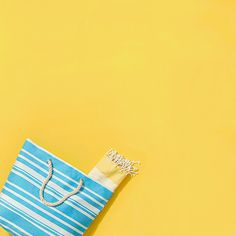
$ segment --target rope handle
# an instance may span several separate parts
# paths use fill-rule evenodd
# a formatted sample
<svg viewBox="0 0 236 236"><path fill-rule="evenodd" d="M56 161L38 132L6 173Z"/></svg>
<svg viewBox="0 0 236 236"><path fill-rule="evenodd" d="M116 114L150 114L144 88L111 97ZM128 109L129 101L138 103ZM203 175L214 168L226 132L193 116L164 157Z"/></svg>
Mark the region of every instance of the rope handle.
<svg viewBox="0 0 236 236"><path fill-rule="evenodd" d="M59 205L66 201L68 198L78 193L80 190L83 184L83 179L80 179L77 187L72 191L67 194L59 200L58 201L53 203L49 202L47 202L44 198L44 191L47 184L50 180L52 177L53 171L53 167L52 160L49 160L47 161L49 170L47 178L44 180L42 185L40 189L40 199L44 205L51 207L54 207Z"/></svg>

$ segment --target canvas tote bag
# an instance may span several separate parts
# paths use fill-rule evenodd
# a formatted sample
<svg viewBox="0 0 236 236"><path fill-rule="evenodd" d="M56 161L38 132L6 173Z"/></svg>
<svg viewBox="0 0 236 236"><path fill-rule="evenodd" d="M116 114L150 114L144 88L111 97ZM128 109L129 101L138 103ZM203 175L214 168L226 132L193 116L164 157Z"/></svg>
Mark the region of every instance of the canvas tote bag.
<svg viewBox="0 0 236 236"><path fill-rule="evenodd" d="M107 203L115 190L127 175L137 175L137 169L135 166L139 162L129 161L115 151L111 149L92 170L88 175L47 151L27 138L8 177L0 196L0 225L12 235L29 236L27 235L40 236L48 236L83 235L87 229Z"/></svg>

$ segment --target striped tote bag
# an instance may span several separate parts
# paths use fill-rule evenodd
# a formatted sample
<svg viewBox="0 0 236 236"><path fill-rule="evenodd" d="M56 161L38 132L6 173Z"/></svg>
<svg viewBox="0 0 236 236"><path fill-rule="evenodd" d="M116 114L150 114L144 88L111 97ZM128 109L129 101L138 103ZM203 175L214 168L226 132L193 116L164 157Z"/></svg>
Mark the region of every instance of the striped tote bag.
<svg viewBox="0 0 236 236"><path fill-rule="evenodd" d="M124 178L128 175L134 175L137 173L136 162L128 160L113 150L109 151L90 172L88 175L47 151L30 140L27 139L24 144L8 177L0 196L0 225L12 235L29 236L27 235L40 236L46 236L83 235L93 221L104 207L116 189Z"/></svg>

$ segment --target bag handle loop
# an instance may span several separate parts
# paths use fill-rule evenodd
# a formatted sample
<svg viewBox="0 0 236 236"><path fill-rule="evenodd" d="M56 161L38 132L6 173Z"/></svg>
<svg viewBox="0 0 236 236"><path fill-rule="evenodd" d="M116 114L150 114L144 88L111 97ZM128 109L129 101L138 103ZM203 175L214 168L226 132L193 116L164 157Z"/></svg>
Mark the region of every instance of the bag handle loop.
<svg viewBox="0 0 236 236"><path fill-rule="evenodd" d="M48 163L48 167L49 169L47 178L44 180L42 185L40 189L40 199L44 205L51 207L54 207L59 205L66 201L68 198L78 193L80 190L83 184L83 179L80 179L77 187L72 191L65 195L61 199L56 202L52 203L51 202L47 202L44 198L44 191L47 184L49 182L52 177L53 171L53 167L52 160L48 160L47 163Z"/></svg>

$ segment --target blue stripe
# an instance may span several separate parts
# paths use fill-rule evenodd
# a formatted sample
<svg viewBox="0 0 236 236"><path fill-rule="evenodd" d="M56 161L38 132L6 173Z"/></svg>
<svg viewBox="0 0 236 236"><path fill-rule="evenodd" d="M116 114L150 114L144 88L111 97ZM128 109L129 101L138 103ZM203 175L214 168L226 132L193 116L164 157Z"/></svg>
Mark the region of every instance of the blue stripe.
<svg viewBox="0 0 236 236"><path fill-rule="evenodd" d="M11 236L20 236L18 235L22 236L24 235L18 234L20 233L13 231L15 230L10 228L6 226L5 226L4 222L0 220L0 224L2 228L6 230L6 231L10 233Z"/></svg>
<svg viewBox="0 0 236 236"><path fill-rule="evenodd" d="M5 215L7 216L3 218L6 220L2 220L1 218L0 221L0 226L1 224L3 228L7 231L11 231L12 236L13 235L17 235L14 233L17 233L18 235L25 236L29 236L27 235L21 231L11 224L7 223L9 222L4 221L7 220L11 222L12 220L12 214L7 214L9 215ZM3 225L7 226L7 227L6 229Z"/></svg>
<svg viewBox="0 0 236 236"><path fill-rule="evenodd" d="M95 181L79 170L30 141L26 140L20 153L17 159L19 166L14 165L3 190L3 196L0 195L0 216L4 218L0 221L0 225L4 224L7 231L14 235L13 233L25 236L20 230L9 223L3 221L8 220L32 235L45 236L49 234L56 235L62 235L64 230L76 236L82 235L90 225L97 215L103 208L114 193L101 184ZM47 178L48 172L47 160L52 160L54 170L50 182L58 186L50 187L50 183L45 187L44 196L48 202L55 202L59 199L64 196L62 189L67 192L73 191L80 179L84 180L83 186L76 195L67 199L64 203L52 208L44 205L39 198L39 190L42 184L43 179ZM37 219L37 215L32 217L33 212L44 218L47 222L40 222L44 219ZM24 206L27 208L28 213L23 212L20 208ZM13 205L16 200L15 205L22 204L17 207ZM55 225L49 225L49 221ZM42 229L37 228L36 225L42 228ZM85 202L80 203L80 200ZM8 202L8 197L10 198ZM46 234L43 230L47 232Z"/></svg>
<svg viewBox="0 0 236 236"><path fill-rule="evenodd" d="M43 164L31 156L27 153L21 150L20 152L20 156L21 155L33 162L41 167L46 171L48 171L47 165L45 162L45 165L41 165ZM85 193L101 203L102 204L104 205L108 202L106 201L89 191L82 186L81 190L79 191ZM55 171L53 174L53 176L55 176L64 181L68 183L71 187L71 189L73 189L77 187L77 185L76 183L72 181L68 178L65 181L65 177L59 173ZM55 170L55 167L54 168Z"/></svg>
<svg viewBox="0 0 236 236"><path fill-rule="evenodd" d="M82 235L80 234L79 234L72 229L66 226L59 222L54 218L46 214L24 200L18 197L14 194L10 192L4 188L3 191L4 193L18 202L41 216L46 219L62 228L67 231L74 235ZM32 202L41 207L34 199L29 197L30 196L25 196L25 194L23 193L18 193L22 196L27 198ZM49 213L49 211L47 208L46 211L47 209ZM55 215L56 214L52 213L53 214Z"/></svg>
<svg viewBox="0 0 236 236"><path fill-rule="evenodd" d="M47 189L51 194L47 196L45 191L46 200L47 199L49 200L47 201L53 202L58 201L58 199L51 195L53 194L57 196L59 198L63 197L63 195L54 189L49 186L48 185ZM39 188L42 184L42 182L41 182L29 173L28 173L22 169L18 167L14 166L12 169L17 171L31 180L39 185ZM79 208L84 211L92 217L96 217L96 214L90 210L88 209L84 206L73 199L67 199L67 201L65 203L68 201L69 202L73 205L78 207ZM85 217L87 217L86 214ZM13 174L15 174L14 172Z"/></svg>
<svg viewBox="0 0 236 236"><path fill-rule="evenodd" d="M20 179L20 181L18 181L16 185L25 191L29 194L34 196L37 198L39 195L39 189L27 181L23 179ZM57 206L56 209L68 216L69 216L73 209L73 211L76 211L76 215L78 215L78 219L76 218L73 220L78 220L82 218L80 217L85 217L86 221L85 220L86 224L84 224L84 227L86 227L90 224L92 220L89 218L71 207L67 205L64 208L63 205L59 205L61 206ZM50 212L55 214L56 215L61 216L62 219L75 227L79 227L79 230L83 231L85 229L74 223L72 221L58 213L52 210L55 208L49 208L47 207L39 201L38 200L38 204L39 206L44 208ZM21 191L16 188L15 188L10 184L6 183L5 187L6 186L13 189L18 193L20 194ZM56 199L52 196L46 193L45 192L45 196L49 198L50 196L53 201L54 201L58 200ZM12 183L11 178L11 176L8 181L11 183ZM22 194L23 196L23 194L27 196L27 194L23 193Z"/></svg>
<svg viewBox="0 0 236 236"><path fill-rule="evenodd" d="M0 199L0 204L1 202L4 206L5 207L1 206L2 210L6 209L5 210L7 216L8 215L12 216L12 222L16 222L17 225L24 229L28 232L31 232L32 235L38 235L45 236L45 233L40 229L33 225L31 222L33 222L37 225L38 225L37 220L36 222L33 218L26 215L25 214L23 215L26 219L20 216L23 214L18 210L14 208L9 204L2 199ZM48 231L48 229L41 225L39 226L52 234L52 232L50 231ZM12 210L7 209L7 207L11 209ZM4 215L1 216L5 217ZM25 223L22 223L23 222Z"/></svg>
<svg viewBox="0 0 236 236"><path fill-rule="evenodd" d="M49 208L43 204L42 204L40 200L32 194L27 192L28 193L26 193L19 189L13 186L9 183L7 183L4 187L4 188L6 187L28 200L47 212L56 217L62 221L79 230L83 232L86 230L80 226L77 224L76 224L67 218L63 215L58 213L59 212L54 211L54 208ZM56 224L68 231L69 231L75 234L79 234L68 226L55 219L55 224ZM65 212L63 213L66 215L67 215ZM31 196L33 195L34 197ZM45 214L44 212L43 214ZM32 211L32 208L31 209Z"/></svg>
<svg viewBox="0 0 236 236"><path fill-rule="evenodd" d="M20 157L18 157L17 160L22 163L24 164L35 171L39 174L43 176L45 179L47 176L47 174L46 174L42 171L33 165L26 161ZM79 192L78 194L75 194L96 208L101 211L103 208L103 207L99 205L90 199ZM54 182L56 184L60 187L69 192L73 191L74 189L67 186L62 183L54 178L55 174L54 176L55 171L50 181L50 182ZM44 166L41 165L40 167L44 169ZM50 186L45 187L48 188L50 188ZM34 160L30 160L33 161L34 163ZM46 169L45 170L46 172Z"/></svg>
<svg viewBox="0 0 236 236"><path fill-rule="evenodd" d="M70 206L66 203L66 202L56 207L59 210L67 215L69 215L70 216L73 211L75 216L76 217L72 217L79 222L80 222L86 227L87 227L91 224L92 220L82 213L78 211ZM22 188L26 191L34 195L35 196L39 196L39 189L32 184L26 180L20 177L16 174L15 173L11 173L9 176L8 181L9 181L16 184L18 186ZM52 202L54 202L58 200L59 199L57 199L51 195L45 192L45 198ZM83 222L81 222L81 219L83 219ZM47 207L47 209L51 209L49 208ZM17 180L17 181L14 180L18 179Z"/></svg>
<svg viewBox="0 0 236 236"><path fill-rule="evenodd" d="M85 181L84 185L105 198L109 200L113 193L108 189L102 185L97 182L96 182L77 169L73 167L65 162L60 160L59 158L54 155L49 153L35 145L30 140L26 140L23 146L23 148L32 154L39 158L46 163L48 159L51 159L54 165L58 170L62 170L63 173L69 174L70 178L79 181L80 178L83 178Z"/></svg>

